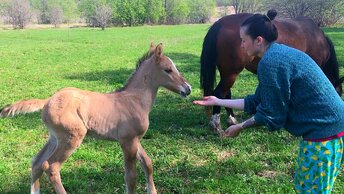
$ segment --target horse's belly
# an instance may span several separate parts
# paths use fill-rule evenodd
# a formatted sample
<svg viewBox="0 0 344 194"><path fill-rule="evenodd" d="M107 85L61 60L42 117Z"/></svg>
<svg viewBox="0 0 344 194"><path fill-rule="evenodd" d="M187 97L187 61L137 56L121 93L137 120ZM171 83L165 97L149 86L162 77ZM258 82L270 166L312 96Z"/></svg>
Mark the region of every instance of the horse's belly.
<svg viewBox="0 0 344 194"><path fill-rule="evenodd" d="M112 131L110 130L102 130L96 129L98 130L93 129L89 129L87 133L87 135L98 139L108 140L117 141L118 139L118 134L116 132L117 130Z"/></svg>

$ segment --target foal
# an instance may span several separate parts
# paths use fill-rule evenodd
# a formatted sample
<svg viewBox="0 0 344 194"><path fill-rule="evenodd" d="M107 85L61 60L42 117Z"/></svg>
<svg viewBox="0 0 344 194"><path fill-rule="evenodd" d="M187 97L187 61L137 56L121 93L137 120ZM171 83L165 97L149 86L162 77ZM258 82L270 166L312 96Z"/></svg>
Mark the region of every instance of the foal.
<svg viewBox="0 0 344 194"><path fill-rule="evenodd" d="M25 100L14 103L3 108L0 113L0 117L13 116L22 113L29 113L42 110L42 119L49 131L49 138L45 145L32 160L32 171L31 194L36 194L40 193L40 185L39 180L44 171L48 175L56 193L62 194L66 193L61 181L60 174L60 170L62 165L68 158L80 145L87 134L100 138L110 140L115 140L119 142L123 151L125 163L125 172L126 192L130 194L135 192L136 178L136 158L140 161L142 167L146 177L147 189L147 193L156 194L155 184L154 186L152 171L153 172L151 159L147 155L140 142L148 128L149 122L149 114L157 94L158 88L162 86L184 97L191 93L191 87L180 74L172 60L163 54L162 43L155 47L151 44L150 50L138 63L137 69L123 88L111 93L104 94L72 88L61 89L49 98L43 100L39 99Z"/></svg>

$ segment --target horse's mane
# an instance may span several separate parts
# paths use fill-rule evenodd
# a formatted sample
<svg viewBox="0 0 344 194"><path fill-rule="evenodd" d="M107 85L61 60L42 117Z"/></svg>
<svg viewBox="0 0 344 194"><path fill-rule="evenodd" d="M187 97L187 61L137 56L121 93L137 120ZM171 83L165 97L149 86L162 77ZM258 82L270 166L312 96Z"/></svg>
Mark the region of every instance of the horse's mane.
<svg viewBox="0 0 344 194"><path fill-rule="evenodd" d="M149 51L145 53L142 57L138 59L136 65L136 69L131 75L127 81L124 87L123 87L119 89L115 91L117 92L124 91L127 87L128 85L132 80L135 75L138 71L138 70L141 66L143 62L152 56L154 52L151 52Z"/></svg>

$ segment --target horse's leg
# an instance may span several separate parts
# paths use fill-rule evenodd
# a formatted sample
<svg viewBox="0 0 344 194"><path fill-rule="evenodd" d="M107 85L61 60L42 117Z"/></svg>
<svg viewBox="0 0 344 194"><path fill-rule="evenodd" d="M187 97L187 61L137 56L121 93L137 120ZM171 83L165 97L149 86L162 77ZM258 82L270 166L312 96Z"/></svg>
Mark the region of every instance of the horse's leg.
<svg viewBox="0 0 344 194"><path fill-rule="evenodd" d="M238 72L234 73L230 73L226 74L228 76L223 76L223 78L221 74L221 76L223 87L224 98L227 99L231 99L231 88L234 84L237 76L238 74ZM228 116L227 122L229 126L235 124L237 124L237 119L236 121L235 116L232 108L226 108L226 109Z"/></svg>
<svg viewBox="0 0 344 194"><path fill-rule="evenodd" d="M47 160L53 152L55 149L57 144L56 140L54 136L50 135L48 140L44 147L40 150L38 154L32 159L32 164L31 183L31 194L39 194L40 192L40 185L39 180L42 175L43 171L42 166L43 162Z"/></svg>
<svg viewBox="0 0 344 194"><path fill-rule="evenodd" d="M215 133L222 134L223 130L222 131L221 124L220 115L221 107L219 106L213 106L213 110L211 118L209 123ZM221 81L221 79L214 91L213 94L215 96L222 99L224 97L223 90L223 85Z"/></svg>
<svg viewBox="0 0 344 194"><path fill-rule="evenodd" d="M229 108L226 108L226 109L228 116L228 121L227 119L228 126L230 126L238 123L238 122L235 117L233 109ZM230 87L228 93L225 97L225 99L231 99L231 91Z"/></svg>
<svg viewBox="0 0 344 194"><path fill-rule="evenodd" d="M67 194L62 184L60 174L61 166L68 158L80 145L85 136L87 131L83 124L69 123L70 128L65 128L61 127L55 130L56 139L58 141L56 149L47 161L43 162L43 168L48 177L52 184L56 193L61 194Z"/></svg>
<svg viewBox="0 0 344 194"><path fill-rule="evenodd" d="M143 169L146 177L147 187L147 193L150 194L157 194L153 179L153 173L152 162L150 158L149 158L139 141L138 143L138 147L137 158L140 162Z"/></svg>
<svg viewBox="0 0 344 194"><path fill-rule="evenodd" d="M231 91L230 89L233 85L237 76L238 75L233 73L228 76L221 76L221 79L218 85L214 91L214 96L215 96L222 99L226 98L227 99L231 99ZM213 106L213 114L211 119L210 124L216 132L222 135L223 131L221 127L220 120L220 113L221 107L217 106ZM236 119L234 117L234 113L232 109L230 108L226 108L227 112L229 115L229 125L235 124L236 123Z"/></svg>
<svg viewBox="0 0 344 194"><path fill-rule="evenodd" d="M138 144L139 140L137 138L133 138L135 139L129 140L120 141L121 146L123 151L124 156L125 168L125 176L126 188L126 192L127 194L131 194L135 193L136 183L136 157L138 150Z"/></svg>

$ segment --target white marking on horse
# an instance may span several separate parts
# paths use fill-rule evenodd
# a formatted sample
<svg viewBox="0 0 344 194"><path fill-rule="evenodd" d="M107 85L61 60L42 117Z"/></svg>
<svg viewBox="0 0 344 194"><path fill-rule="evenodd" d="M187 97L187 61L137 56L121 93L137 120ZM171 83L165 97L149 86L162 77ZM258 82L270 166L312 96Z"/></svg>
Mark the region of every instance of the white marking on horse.
<svg viewBox="0 0 344 194"><path fill-rule="evenodd" d="M177 68L176 67L175 63L168 57L167 57L169 60L173 65L174 71L176 71L178 74L179 76L180 74Z"/></svg>

